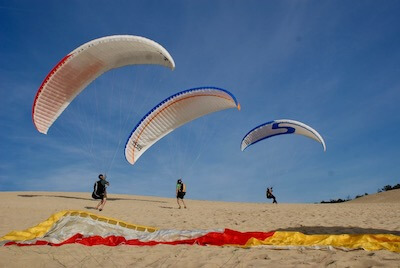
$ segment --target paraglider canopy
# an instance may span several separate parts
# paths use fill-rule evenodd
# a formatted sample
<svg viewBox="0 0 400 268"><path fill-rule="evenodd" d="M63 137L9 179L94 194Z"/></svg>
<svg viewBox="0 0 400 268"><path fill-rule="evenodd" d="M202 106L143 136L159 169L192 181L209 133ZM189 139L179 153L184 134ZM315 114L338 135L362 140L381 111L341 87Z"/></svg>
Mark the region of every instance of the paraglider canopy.
<svg viewBox="0 0 400 268"><path fill-rule="evenodd" d="M127 161L133 165L143 153L159 140L175 129L195 119L210 113L230 108L236 108L240 109L240 106L233 94L226 90L214 87L201 87L183 91L175 94L169 97L160 103L147 113L134 128L125 145L125 156Z"/></svg>
<svg viewBox="0 0 400 268"><path fill-rule="evenodd" d="M322 144L324 151L326 151L326 146L325 142L320 134L316 130L305 124L298 121L286 119L281 119L268 122L260 125L254 128L247 133L242 140L241 145L241 151L244 151L247 147L265 139L280 135L289 134L296 134L305 136L310 138Z"/></svg>
<svg viewBox="0 0 400 268"><path fill-rule="evenodd" d="M35 126L39 132L46 134L51 126L79 93L84 89L94 80L106 71L123 66L137 64L155 64L164 66L174 70L175 63L168 51L157 43L149 39L143 37L128 35L116 35L96 39L82 45L74 50L62 59L50 72L43 81L36 94L32 109L32 118Z"/></svg>

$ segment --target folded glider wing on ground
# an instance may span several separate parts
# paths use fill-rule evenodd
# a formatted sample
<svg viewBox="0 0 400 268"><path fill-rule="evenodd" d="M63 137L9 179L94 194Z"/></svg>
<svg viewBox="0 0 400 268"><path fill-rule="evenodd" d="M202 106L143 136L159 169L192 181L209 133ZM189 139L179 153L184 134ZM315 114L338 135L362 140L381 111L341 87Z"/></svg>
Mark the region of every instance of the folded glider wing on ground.
<svg viewBox="0 0 400 268"><path fill-rule="evenodd" d="M156 106L148 113L143 117L133 130L125 145L125 156L128 162L133 165L143 153L159 140L175 129L195 119L210 113L230 108L236 108L240 109L240 105L237 101L233 94L226 90L214 87L201 87L183 91L173 95L160 103Z"/></svg>
<svg viewBox="0 0 400 268"><path fill-rule="evenodd" d="M46 134L51 126L78 94L94 80L102 74L112 69L128 65L145 64L153 64L165 66L174 69L175 64L173 59L166 49L159 44L149 39L143 37L128 35L116 35L96 39L82 45L74 50L62 59L50 72L45 78L36 94L33 105L32 112L33 123L39 132Z"/></svg>
<svg viewBox="0 0 400 268"><path fill-rule="evenodd" d="M47 245L56 247L71 244L79 244L89 246L103 245L108 246L128 245L141 246L169 245L226 246L247 248L263 246L274 249L317 249L321 250L334 248L347 251L352 249L377 250L388 250L394 252L400 252L400 236L386 233L376 234L363 233L359 234L305 234L294 231L270 231L242 232L224 228L184 230L172 229L160 229L152 227L133 224L115 219L93 214L86 211L78 211L68 210L53 214L49 219L35 226L23 231L13 231L0 238L0 246L42 246Z"/></svg>
<svg viewBox="0 0 400 268"><path fill-rule="evenodd" d="M310 138L322 144L324 151L326 151L326 145L321 135L315 130L309 126L303 123L293 120L285 119L281 119L268 122L260 125L254 128L247 133L242 140L241 145L241 151L243 151L248 147L262 140L270 138L275 136L287 134L296 134L305 136Z"/></svg>

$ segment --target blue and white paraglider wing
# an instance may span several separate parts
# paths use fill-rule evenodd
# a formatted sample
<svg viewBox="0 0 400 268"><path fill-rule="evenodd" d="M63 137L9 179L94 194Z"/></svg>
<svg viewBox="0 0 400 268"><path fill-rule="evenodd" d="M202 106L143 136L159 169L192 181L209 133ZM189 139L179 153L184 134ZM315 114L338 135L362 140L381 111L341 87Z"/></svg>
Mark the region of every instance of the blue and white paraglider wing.
<svg viewBox="0 0 400 268"><path fill-rule="evenodd" d="M322 144L324 151L326 151L326 146L325 142L320 134L316 130L309 126L303 123L293 120L285 119L281 119L268 122L260 125L256 127L247 133L242 140L241 145L241 151L243 151L248 147L262 140L270 138L275 136L287 134L296 134L305 136L310 138Z"/></svg>
<svg viewBox="0 0 400 268"><path fill-rule="evenodd" d="M74 50L62 59L50 72L43 81L36 94L32 109L32 118L35 126L39 132L46 134L51 126L79 93L83 90L94 80L102 74L112 69L130 65L152 64L164 66L174 70L175 63L168 51L159 44L149 39L143 37L128 35L116 35L96 39L82 45Z"/></svg>
<svg viewBox="0 0 400 268"><path fill-rule="evenodd" d="M133 165L143 153L159 140L175 129L195 119L210 113L230 108L236 108L240 109L240 105L237 101L233 94L226 90L213 87L203 87L186 90L178 93L166 99L156 106L148 113L140 121L133 130L125 145L125 156L128 162Z"/></svg>

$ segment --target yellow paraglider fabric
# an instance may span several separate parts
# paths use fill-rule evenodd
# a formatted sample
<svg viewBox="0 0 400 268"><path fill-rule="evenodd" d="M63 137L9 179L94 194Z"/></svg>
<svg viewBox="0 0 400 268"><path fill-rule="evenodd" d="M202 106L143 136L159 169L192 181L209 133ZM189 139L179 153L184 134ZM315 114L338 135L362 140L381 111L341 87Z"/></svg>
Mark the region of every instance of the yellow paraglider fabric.
<svg viewBox="0 0 400 268"><path fill-rule="evenodd" d="M88 212L76 210L67 210L56 213L51 216L45 221L33 227L27 229L23 231L13 231L0 238L0 241L8 240L13 241L23 241L35 239L43 236L62 218L68 216L77 216L85 218L89 217L94 220L101 222L105 222L109 224L117 225L134 230L139 231L153 232L157 230L157 228L145 226L131 224L126 222L111 218L97 215Z"/></svg>
<svg viewBox="0 0 400 268"><path fill-rule="evenodd" d="M18 245L60 245L70 243L79 243L87 245L113 245L126 244L143 246L144 245L151 246L159 244L173 244L228 246L244 247L267 246L271 248L283 249L289 249L293 247L302 247L318 249L325 248L337 248L345 250L362 249L370 251L375 250L387 250L400 253L400 236L389 234L342 234L338 235L326 234L317 234L309 235L298 232L286 232L282 231L270 232L240 232L228 229L216 230L162 230L152 227L130 224L126 222L111 218L96 215L85 211L68 210L55 213L45 221L33 227L23 231L13 231L0 238L0 244L7 245L17 244ZM64 219L71 219L70 224L75 225L75 232L69 233L68 240L56 243L46 240L50 232L54 237L55 227ZM110 236L108 239L98 235L94 238L93 234L87 233L78 234L84 231L84 225L78 225L72 218L84 219L82 224L90 224L105 226L105 235ZM141 234L135 238L118 237L118 234L113 235L111 230L117 228ZM63 225L60 230L64 230Z"/></svg>
<svg viewBox="0 0 400 268"><path fill-rule="evenodd" d="M395 252L400 252L400 236L389 234L352 234L330 235L318 234L320 235L308 235L298 232L285 232L277 231L273 236L262 241L254 238L249 240L246 245L247 247L264 245L283 246L310 246L314 247L323 246L330 246L340 248L354 249L375 250L381 250L383 249Z"/></svg>

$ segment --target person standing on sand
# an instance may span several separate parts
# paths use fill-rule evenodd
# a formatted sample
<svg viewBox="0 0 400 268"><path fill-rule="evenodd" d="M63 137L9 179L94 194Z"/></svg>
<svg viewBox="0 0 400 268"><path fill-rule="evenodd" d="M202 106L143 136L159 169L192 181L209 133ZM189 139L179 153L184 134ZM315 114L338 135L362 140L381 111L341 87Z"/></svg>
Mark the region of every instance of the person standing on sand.
<svg viewBox="0 0 400 268"><path fill-rule="evenodd" d="M267 187L266 195L267 199L273 199L273 203L277 204L277 202L275 196L272 194L273 190L272 191L273 187L269 187L268 189Z"/></svg>
<svg viewBox="0 0 400 268"><path fill-rule="evenodd" d="M97 177L99 177L99 179L94 185L94 190L92 194L92 198L97 199L101 199L101 200L95 209L101 211L106 203L107 196L106 187L109 186L109 182L107 181L106 180L106 176L105 176L101 174Z"/></svg>
<svg viewBox="0 0 400 268"><path fill-rule="evenodd" d="M182 181L181 179L178 179L176 187L176 192L177 202L180 210L181 208L181 206L179 200L182 202L185 209L187 208L183 200L186 193L186 186Z"/></svg>

